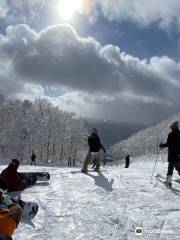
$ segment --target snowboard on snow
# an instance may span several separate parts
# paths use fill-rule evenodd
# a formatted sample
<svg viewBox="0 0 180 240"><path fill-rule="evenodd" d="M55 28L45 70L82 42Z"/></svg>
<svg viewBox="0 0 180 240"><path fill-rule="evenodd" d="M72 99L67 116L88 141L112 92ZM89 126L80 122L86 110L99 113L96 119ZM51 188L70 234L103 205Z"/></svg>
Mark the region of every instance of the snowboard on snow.
<svg viewBox="0 0 180 240"><path fill-rule="evenodd" d="M47 172L20 172L20 174L22 177L23 178L28 180L30 179L31 181L31 179L35 181L46 181L50 180L50 174Z"/></svg>
<svg viewBox="0 0 180 240"><path fill-rule="evenodd" d="M22 218L23 218L27 220L32 220L36 215L38 211L38 204L35 202L28 202L20 200L22 202L21 207L22 205Z"/></svg>
<svg viewBox="0 0 180 240"><path fill-rule="evenodd" d="M1 207L4 208L9 208L7 207L13 203L18 204L21 206L22 210L22 218L27 219L25 220L30 220L34 218L36 215L38 211L38 204L35 202L30 202L24 201L15 197L12 197L8 195L4 195L3 197L3 201Z"/></svg>

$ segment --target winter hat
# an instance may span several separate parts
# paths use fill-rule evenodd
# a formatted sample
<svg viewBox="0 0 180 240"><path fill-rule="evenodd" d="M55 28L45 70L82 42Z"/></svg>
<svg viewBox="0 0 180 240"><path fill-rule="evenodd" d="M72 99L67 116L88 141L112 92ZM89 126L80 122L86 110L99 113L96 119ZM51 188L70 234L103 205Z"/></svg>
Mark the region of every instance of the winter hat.
<svg viewBox="0 0 180 240"><path fill-rule="evenodd" d="M174 121L176 122L171 123L170 128L173 128L178 129L179 128L178 121Z"/></svg>
<svg viewBox="0 0 180 240"><path fill-rule="evenodd" d="M20 163L21 162L17 159L12 159L11 161L16 167L17 169L19 167Z"/></svg>
<svg viewBox="0 0 180 240"><path fill-rule="evenodd" d="M92 128L92 133L98 134L98 130L96 128Z"/></svg>
<svg viewBox="0 0 180 240"><path fill-rule="evenodd" d="M0 178L0 192L2 192L6 191L7 187L6 181L4 179Z"/></svg>

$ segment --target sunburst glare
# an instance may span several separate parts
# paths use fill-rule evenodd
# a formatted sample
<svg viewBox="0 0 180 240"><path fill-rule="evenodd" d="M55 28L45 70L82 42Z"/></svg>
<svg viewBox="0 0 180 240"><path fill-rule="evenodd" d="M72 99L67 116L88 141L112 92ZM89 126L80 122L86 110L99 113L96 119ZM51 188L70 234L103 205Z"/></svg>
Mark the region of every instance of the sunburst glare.
<svg viewBox="0 0 180 240"><path fill-rule="evenodd" d="M64 20L66 21L73 17L74 13L81 9L83 1L84 0L61 0L59 4L59 11L60 15L63 19Z"/></svg>

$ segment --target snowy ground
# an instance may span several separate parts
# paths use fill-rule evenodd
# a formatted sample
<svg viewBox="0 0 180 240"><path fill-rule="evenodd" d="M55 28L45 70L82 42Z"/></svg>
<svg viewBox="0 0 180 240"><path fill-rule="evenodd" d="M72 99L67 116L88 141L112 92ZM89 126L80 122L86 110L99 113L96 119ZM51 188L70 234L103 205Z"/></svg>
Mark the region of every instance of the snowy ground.
<svg viewBox="0 0 180 240"><path fill-rule="evenodd" d="M48 171L51 175L51 180L47 183L39 183L21 193L21 198L28 201L36 201L39 205L39 212L32 222L21 222L13 237L14 240L112 240L134 240L139 239L180 240L180 223L179 219L180 213L180 196L175 195L168 189L161 185L155 186L149 183L153 167L152 163L139 162L131 165L129 169L125 169L122 167L107 167L100 174L92 172L87 175L78 173L73 175L70 168L57 168L22 166L19 170L26 171ZM159 164L156 171L164 174L166 171L166 164ZM136 236L135 231L136 227L142 227L145 232L143 236ZM5 166L0 166L1 170Z"/></svg>

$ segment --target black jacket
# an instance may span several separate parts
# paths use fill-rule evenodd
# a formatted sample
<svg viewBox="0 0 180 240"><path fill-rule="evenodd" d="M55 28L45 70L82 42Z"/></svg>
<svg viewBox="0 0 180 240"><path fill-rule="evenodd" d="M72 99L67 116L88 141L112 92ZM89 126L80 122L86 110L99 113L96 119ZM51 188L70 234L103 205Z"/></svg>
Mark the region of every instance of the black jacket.
<svg viewBox="0 0 180 240"><path fill-rule="evenodd" d="M178 130L176 130L169 133L167 140L168 141L164 144L162 144L162 147L168 147L168 161L171 162L175 162L180 161L180 131Z"/></svg>
<svg viewBox="0 0 180 240"><path fill-rule="evenodd" d="M97 152L102 148L105 153L105 149L101 143L100 140L99 136L95 133L92 133L88 138L89 151L92 152Z"/></svg>

